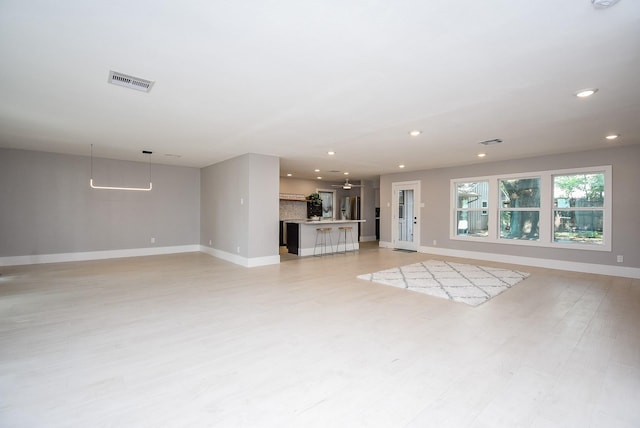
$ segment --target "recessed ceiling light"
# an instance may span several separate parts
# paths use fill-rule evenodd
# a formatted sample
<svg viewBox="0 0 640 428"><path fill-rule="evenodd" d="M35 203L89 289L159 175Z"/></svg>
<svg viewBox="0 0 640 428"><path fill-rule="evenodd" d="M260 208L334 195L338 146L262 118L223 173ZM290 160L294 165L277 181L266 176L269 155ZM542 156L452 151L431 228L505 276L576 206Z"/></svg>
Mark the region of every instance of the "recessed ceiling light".
<svg viewBox="0 0 640 428"><path fill-rule="evenodd" d="M588 89L583 89L575 93L576 96L582 98L590 97L591 96L595 94L598 90L597 88L586 88Z"/></svg>
<svg viewBox="0 0 640 428"><path fill-rule="evenodd" d="M334 151L333 151L328 151L327 154L331 156L336 154L335 153Z"/></svg>
<svg viewBox="0 0 640 428"><path fill-rule="evenodd" d="M605 138L609 140L614 140L618 138L620 136L617 134L612 134L605 137Z"/></svg>
<svg viewBox="0 0 640 428"><path fill-rule="evenodd" d="M317 179L320 180L323 178L320 176L318 176Z"/></svg>
<svg viewBox="0 0 640 428"><path fill-rule="evenodd" d="M320 172L320 169L315 169L314 172Z"/></svg>
<svg viewBox="0 0 640 428"><path fill-rule="evenodd" d="M592 0L592 4L595 9L603 9L608 8L616 4L619 0Z"/></svg>
<svg viewBox="0 0 640 428"><path fill-rule="evenodd" d="M405 168L405 165L404 164L401 164L397 166L402 169L403 168Z"/></svg>
<svg viewBox="0 0 640 428"><path fill-rule="evenodd" d="M292 173L287 173L287 177L291 177L292 175Z"/></svg>
<svg viewBox="0 0 640 428"><path fill-rule="evenodd" d="M345 172L342 174L346 175L349 175L349 172Z"/></svg>
<svg viewBox="0 0 640 428"><path fill-rule="evenodd" d="M418 136L423 132L419 130L413 130L409 132L409 135L414 137L417 136Z"/></svg>
<svg viewBox="0 0 640 428"><path fill-rule="evenodd" d="M477 154L477 156L481 158L486 157L486 153L481 153Z"/></svg>

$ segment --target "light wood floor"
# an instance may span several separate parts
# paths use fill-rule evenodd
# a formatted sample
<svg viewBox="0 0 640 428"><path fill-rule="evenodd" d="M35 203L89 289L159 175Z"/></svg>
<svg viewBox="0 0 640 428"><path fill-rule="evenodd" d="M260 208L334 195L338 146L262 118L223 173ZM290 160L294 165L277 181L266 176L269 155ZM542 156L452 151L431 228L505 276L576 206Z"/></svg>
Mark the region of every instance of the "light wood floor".
<svg viewBox="0 0 640 428"><path fill-rule="evenodd" d="M640 281L516 266L532 276L478 308L355 279L356 275L439 257L416 253L408 254L366 245L356 254L290 260L275 266L247 269L198 253L46 265L0 268L0 427L500 427L640 427Z"/></svg>

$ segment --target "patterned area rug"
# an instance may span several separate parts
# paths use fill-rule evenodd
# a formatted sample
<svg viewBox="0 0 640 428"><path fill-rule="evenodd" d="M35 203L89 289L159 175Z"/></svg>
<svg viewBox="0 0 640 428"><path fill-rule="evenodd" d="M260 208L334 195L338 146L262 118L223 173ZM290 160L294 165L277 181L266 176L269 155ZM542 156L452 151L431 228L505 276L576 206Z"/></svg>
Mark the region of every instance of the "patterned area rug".
<svg viewBox="0 0 640 428"><path fill-rule="evenodd" d="M357 278L377 283L406 289L467 304L473 306L477 306L491 299L529 276L528 273L504 269L432 260L358 276Z"/></svg>

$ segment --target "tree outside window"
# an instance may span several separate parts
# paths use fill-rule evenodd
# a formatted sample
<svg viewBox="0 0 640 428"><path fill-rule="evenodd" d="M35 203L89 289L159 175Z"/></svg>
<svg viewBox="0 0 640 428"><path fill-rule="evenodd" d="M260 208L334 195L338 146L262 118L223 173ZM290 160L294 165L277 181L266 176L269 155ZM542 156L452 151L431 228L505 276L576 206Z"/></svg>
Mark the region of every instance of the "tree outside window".
<svg viewBox="0 0 640 428"><path fill-rule="evenodd" d="M454 179L450 180L451 190L451 239L504 244L598 251L611 251L612 205L611 201L612 169L609 165L559 170L540 171L517 174Z"/></svg>
<svg viewBox="0 0 640 428"><path fill-rule="evenodd" d="M499 181L499 187L501 195L500 214L500 238L504 239L539 240L540 200L540 177L532 178L503 179Z"/></svg>
<svg viewBox="0 0 640 428"><path fill-rule="evenodd" d="M604 189L604 173L599 173L586 174L558 175L553 177L554 187L554 231L553 238L555 242L590 244L601 245L603 241L604 211L605 194Z"/></svg>

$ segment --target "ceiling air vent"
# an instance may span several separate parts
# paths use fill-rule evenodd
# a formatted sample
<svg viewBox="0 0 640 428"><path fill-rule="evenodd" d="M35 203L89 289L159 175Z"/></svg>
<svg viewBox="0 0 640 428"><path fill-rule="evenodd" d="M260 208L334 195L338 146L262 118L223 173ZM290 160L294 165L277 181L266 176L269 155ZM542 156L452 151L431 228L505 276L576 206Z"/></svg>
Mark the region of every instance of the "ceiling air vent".
<svg viewBox="0 0 640 428"><path fill-rule="evenodd" d="M154 82L110 70L108 82L112 84L144 92L149 92L153 86Z"/></svg>

